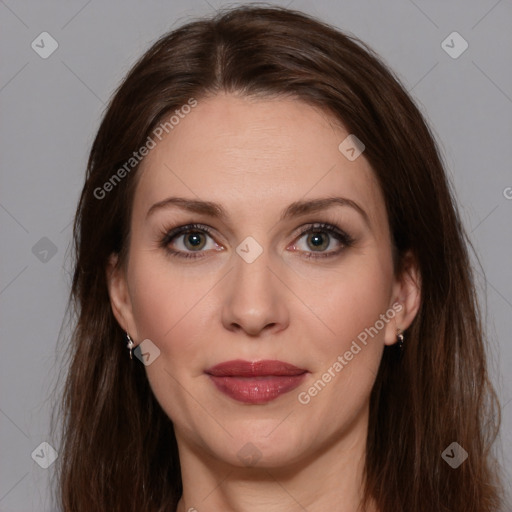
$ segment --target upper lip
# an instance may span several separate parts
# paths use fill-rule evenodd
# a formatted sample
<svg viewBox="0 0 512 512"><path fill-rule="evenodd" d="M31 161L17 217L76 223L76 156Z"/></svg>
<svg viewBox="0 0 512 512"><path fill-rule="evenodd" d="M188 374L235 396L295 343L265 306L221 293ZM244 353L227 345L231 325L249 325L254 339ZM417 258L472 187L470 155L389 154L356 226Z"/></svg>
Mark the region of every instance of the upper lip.
<svg viewBox="0 0 512 512"><path fill-rule="evenodd" d="M220 363L206 370L205 373L214 376L250 377L265 376L291 376L300 375L308 371L288 363L276 360L262 360L253 362L242 360L232 360Z"/></svg>

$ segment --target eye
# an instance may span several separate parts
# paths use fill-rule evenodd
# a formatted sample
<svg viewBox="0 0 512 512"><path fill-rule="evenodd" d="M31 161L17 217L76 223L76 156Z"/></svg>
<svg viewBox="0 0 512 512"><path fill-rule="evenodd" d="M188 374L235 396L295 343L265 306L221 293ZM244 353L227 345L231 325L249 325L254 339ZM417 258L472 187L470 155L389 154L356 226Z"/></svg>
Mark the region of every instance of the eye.
<svg viewBox="0 0 512 512"><path fill-rule="evenodd" d="M336 256L346 248L352 245L354 241L352 237L336 226L324 223L317 223L309 226L302 230L297 240L292 246L292 250L298 250L305 258L323 258ZM184 258L202 258L205 252L211 250L220 251L225 249L221 245L217 244L211 235L211 228L201 224L189 224L164 231L160 244L169 255Z"/></svg>
<svg viewBox="0 0 512 512"><path fill-rule="evenodd" d="M303 253L303 256L307 258L319 258L332 257L338 255L343 249L352 245L354 241L352 237L334 225L323 223L317 223L307 227L301 232L298 240L293 245L293 249L296 249ZM300 242L304 238L304 243Z"/></svg>
<svg viewBox="0 0 512 512"><path fill-rule="evenodd" d="M223 250L223 247L217 244L210 235L211 230L208 226L200 224L189 224L172 229L166 232L161 241L161 245L170 255L185 258L197 258L202 257L202 253L208 250Z"/></svg>

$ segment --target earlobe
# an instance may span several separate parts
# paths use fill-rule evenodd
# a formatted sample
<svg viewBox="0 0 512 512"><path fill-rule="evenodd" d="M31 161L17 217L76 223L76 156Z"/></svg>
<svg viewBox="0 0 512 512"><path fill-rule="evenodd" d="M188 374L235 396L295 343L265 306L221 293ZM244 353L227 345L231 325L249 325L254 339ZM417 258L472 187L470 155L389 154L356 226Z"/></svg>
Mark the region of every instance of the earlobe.
<svg viewBox="0 0 512 512"><path fill-rule="evenodd" d="M109 258L106 269L106 279L112 310L115 317L121 328L126 332L130 333L131 336L136 338L135 325L133 319L131 300L129 293L125 271L119 264L118 255L114 253Z"/></svg>
<svg viewBox="0 0 512 512"><path fill-rule="evenodd" d="M406 253L403 258L402 272L397 276L394 288L393 299L391 307L396 313L392 322L389 323L385 335L385 341L386 345L392 345L398 341L398 335L404 331L410 326L417 314L420 306L421 298L421 278L418 265L415 257L410 253Z"/></svg>

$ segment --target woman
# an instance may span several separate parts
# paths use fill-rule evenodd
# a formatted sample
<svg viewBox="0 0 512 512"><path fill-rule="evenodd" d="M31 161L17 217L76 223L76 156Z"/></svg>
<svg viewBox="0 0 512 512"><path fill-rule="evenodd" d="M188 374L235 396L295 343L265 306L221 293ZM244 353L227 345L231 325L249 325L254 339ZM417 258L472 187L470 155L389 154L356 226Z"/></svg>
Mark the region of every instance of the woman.
<svg viewBox="0 0 512 512"><path fill-rule="evenodd" d="M320 510L384 512L496 511L500 504L500 481L489 451L497 432L498 404L487 374L482 333L464 234L433 137L420 113L397 80L363 43L303 14L280 8L240 7L186 25L161 38L132 69L111 100L93 145L75 223L76 262L72 292L78 315L64 402L65 419L60 486L64 511L222 511Z"/></svg>

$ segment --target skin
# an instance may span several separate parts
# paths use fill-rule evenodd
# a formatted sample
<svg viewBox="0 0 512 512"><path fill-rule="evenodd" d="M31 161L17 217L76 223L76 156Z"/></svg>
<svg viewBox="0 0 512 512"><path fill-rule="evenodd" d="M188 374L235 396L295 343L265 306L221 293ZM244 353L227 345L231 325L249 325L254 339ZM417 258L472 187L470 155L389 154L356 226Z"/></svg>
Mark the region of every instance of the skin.
<svg viewBox="0 0 512 512"><path fill-rule="evenodd" d="M368 424L369 397L385 345L396 343L397 328L404 330L411 324L419 305L418 270L411 259L402 275L394 275L390 235L383 196L364 154L350 162L337 147L349 134L325 113L294 99L251 99L230 94L221 94L201 101L146 157L134 198L129 256L125 266L119 266L113 254L107 272L113 313L136 344L149 338L161 353L145 370L155 396L174 423L185 489L177 510L270 511L294 510L355 512L359 504ZM217 363L233 359L286 361L310 372L300 387L265 404L242 404L219 392L204 371ZM307 405L299 402L297 393L308 390L350 347L353 340L397 303L403 307ZM170 256L159 243L168 229L190 223L204 223L214 230L201 238L200 258L188 259ZM281 211L292 202L337 196L352 200L366 213L367 219L353 207L340 205L279 221ZM226 211L226 219L184 211L176 206L161 208L146 216L151 206L171 196L219 202ZM297 231L316 222L332 223L356 240L348 247L322 231L323 253L339 254L322 259L306 258L319 252L309 236ZM235 250L248 235L255 239L264 252L249 264ZM198 254L182 234L168 244L177 251ZM252 467L237 456L245 444L258 461Z"/></svg>

